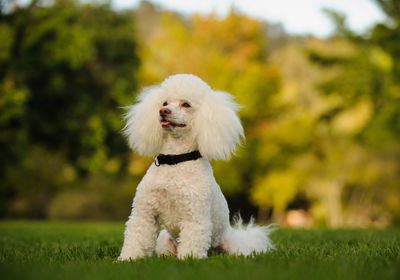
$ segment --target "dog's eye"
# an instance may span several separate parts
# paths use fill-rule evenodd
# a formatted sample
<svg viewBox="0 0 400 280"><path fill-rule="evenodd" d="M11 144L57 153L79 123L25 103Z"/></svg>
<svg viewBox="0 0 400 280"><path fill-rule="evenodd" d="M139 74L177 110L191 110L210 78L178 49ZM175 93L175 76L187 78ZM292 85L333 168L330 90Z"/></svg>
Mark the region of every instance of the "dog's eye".
<svg viewBox="0 0 400 280"><path fill-rule="evenodd" d="M169 103L165 102L164 101L163 106L167 106L168 104Z"/></svg>
<svg viewBox="0 0 400 280"><path fill-rule="evenodd" d="M186 102L181 105L183 107L189 108L192 106L188 103Z"/></svg>

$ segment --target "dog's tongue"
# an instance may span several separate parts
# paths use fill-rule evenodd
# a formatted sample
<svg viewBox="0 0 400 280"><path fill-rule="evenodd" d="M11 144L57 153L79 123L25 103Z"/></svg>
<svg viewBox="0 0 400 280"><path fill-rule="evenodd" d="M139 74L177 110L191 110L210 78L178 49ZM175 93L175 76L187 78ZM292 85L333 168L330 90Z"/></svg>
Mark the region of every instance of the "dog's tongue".
<svg viewBox="0 0 400 280"><path fill-rule="evenodd" d="M165 126L170 124L170 122L168 121L161 121L161 125Z"/></svg>

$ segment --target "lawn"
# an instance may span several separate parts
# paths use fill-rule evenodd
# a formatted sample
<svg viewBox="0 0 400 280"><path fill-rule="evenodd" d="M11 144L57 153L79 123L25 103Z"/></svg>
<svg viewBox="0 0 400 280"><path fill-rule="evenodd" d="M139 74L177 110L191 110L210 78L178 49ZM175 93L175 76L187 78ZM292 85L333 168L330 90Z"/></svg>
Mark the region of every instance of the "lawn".
<svg viewBox="0 0 400 280"><path fill-rule="evenodd" d="M175 258L162 258L152 257L133 262L115 263L122 243L123 223L87 223L4 221L0 223L0 279L127 279L191 279L309 279L364 279L400 279L400 228L380 229L315 229L305 230L279 229L273 233L272 238L278 248L271 253L250 258L238 257L230 257L222 255L212 256L203 260L189 259L181 262Z"/></svg>

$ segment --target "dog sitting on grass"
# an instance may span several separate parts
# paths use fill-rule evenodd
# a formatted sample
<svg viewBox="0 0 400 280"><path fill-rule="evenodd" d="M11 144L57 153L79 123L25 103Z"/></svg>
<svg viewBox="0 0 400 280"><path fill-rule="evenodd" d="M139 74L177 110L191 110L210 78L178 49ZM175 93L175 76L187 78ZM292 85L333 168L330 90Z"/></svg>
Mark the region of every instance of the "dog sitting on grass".
<svg viewBox="0 0 400 280"><path fill-rule="evenodd" d="M126 116L127 122L124 132L132 149L143 155L152 156L159 154L144 176L137 188L130 217L126 224L125 237L119 260L133 260L151 255L154 251L159 255L175 255L182 260L187 257L205 258L210 250L222 251L230 255L248 255L266 252L274 247L268 237L270 228L257 226L251 222L247 227L242 227L240 219L234 229L229 222L229 211L226 200L214 178L209 160L229 159L231 154L244 136L243 128L237 114L238 106L228 93L212 90L206 83L196 76L188 74L178 74L168 78L160 85L147 88L138 97L138 103L130 107Z"/></svg>

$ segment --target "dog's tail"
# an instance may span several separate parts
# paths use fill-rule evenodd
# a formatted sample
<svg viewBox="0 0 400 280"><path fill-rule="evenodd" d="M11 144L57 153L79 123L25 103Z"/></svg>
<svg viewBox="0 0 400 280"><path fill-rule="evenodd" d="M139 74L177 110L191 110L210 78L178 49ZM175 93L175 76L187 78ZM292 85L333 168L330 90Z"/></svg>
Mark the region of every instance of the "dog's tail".
<svg viewBox="0 0 400 280"><path fill-rule="evenodd" d="M254 223L254 219L252 218L247 226L244 226L240 214L234 218L235 225L226 232L222 247L223 250L232 255L243 255L247 256L252 254L256 254L265 253L275 248L269 237L270 233L275 230L274 224L267 226L259 226Z"/></svg>

